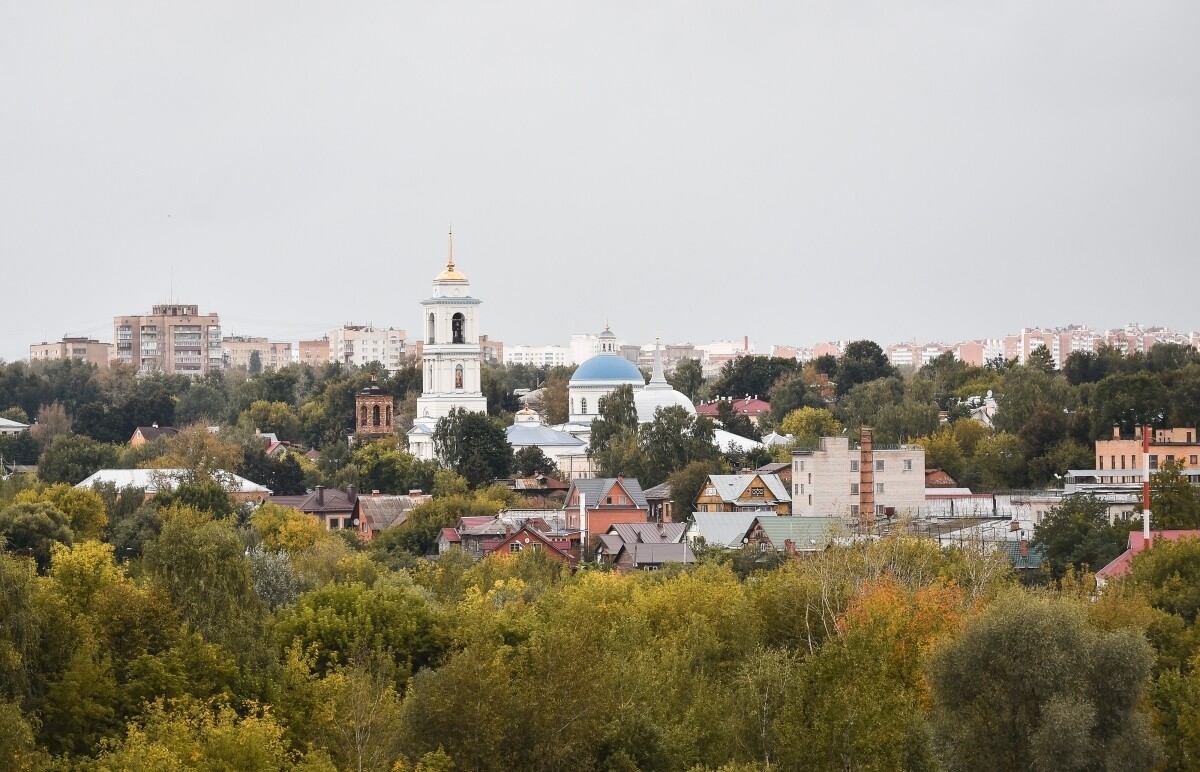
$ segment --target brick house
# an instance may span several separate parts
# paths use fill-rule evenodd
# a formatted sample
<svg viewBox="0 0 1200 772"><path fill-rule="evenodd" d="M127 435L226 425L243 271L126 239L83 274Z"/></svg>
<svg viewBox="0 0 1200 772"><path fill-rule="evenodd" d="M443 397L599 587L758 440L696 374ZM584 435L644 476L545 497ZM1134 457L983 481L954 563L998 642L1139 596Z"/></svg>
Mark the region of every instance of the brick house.
<svg viewBox="0 0 1200 772"><path fill-rule="evenodd" d="M600 534L606 533L615 523L648 523L649 506L638 480L631 478L617 477L573 480L563 508L567 529L579 529L586 526L590 542L594 543ZM582 495L586 516L585 523L580 521L580 501Z"/></svg>

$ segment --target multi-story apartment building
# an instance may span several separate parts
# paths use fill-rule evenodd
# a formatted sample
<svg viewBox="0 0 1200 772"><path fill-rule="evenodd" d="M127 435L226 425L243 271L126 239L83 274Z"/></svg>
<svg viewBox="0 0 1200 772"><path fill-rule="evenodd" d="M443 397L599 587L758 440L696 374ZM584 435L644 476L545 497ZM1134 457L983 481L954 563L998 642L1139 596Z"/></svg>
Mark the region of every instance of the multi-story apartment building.
<svg viewBox="0 0 1200 772"><path fill-rule="evenodd" d="M915 369L921 368L943 353L953 349L940 343L934 343L918 344L914 342L895 344L885 347L884 352L890 364L896 367L907 367Z"/></svg>
<svg viewBox="0 0 1200 772"><path fill-rule="evenodd" d="M30 346L30 362L72 358L85 361L102 369L107 369L115 349L115 345L84 337L74 337L64 336L60 342L34 344Z"/></svg>
<svg viewBox="0 0 1200 772"><path fill-rule="evenodd" d="M925 513L925 450L917 445L887 446L873 445L865 439L853 445L847 436L821 438L816 449L794 451L792 455L792 513L797 516L840 517L848 521L864 522L863 507L868 507L876 521L889 516L918 517Z"/></svg>
<svg viewBox="0 0 1200 772"><path fill-rule="evenodd" d="M297 351L297 361L301 364L306 364L313 367L319 367L331 361L330 350L330 342L328 336L315 340L299 340Z"/></svg>
<svg viewBox="0 0 1200 772"><path fill-rule="evenodd" d="M754 354L754 349L747 336L740 341L715 341L704 344L700 344L695 347L700 356L701 368L706 377L710 377L717 374L725 363L737 358Z"/></svg>
<svg viewBox="0 0 1200 772"><path fill-rule="evenodd" d="M250 371L254 352L258 353L261 371L273 371L292 363L292 344L288 342L270 342L266 337L236 336L223 337L222 347L224 362L227 369L244 368Z"/></svg>
<svg viewBox="0 0 1200 772"><path fill-rule="evenodd" d="M1145 466L1142 462L1143 454L1143 442L1140 431L1132 435L1122 435L1120 427L1114 427L1112 438L1095 441L1096 466L1096 482L1101 483L1134 483L1143 480ZM1152 429L1148 463L1152 473L1167 463L1175 463L1190 469L1200 468L1200 433L1193 427Z"/></svg>
<svg viewBox="0 0 1200 772"><path fill-rule="evenodd" d="M504 351L504 360L506 364L517 364L538 367L545 367L566 366L572 362L571 351L569 347L554 344L540 346L518 345L507 346Z"/></svg>
<svg viewBox="0 0 1200 772"><path fill-rule="evenodd" d="M329 360L362 367L378 361L390 374L394 374L399 368L406 355L406 331L394 328L377 328L372 326L347 324L341 328L330 331L326 337L329 342Z"/></svg>
<svg viewBox="0 0 1200 772"><path fill-rule="evenodd" d="M1004 358L1015 359L1022 364L1026 364L1031 353L1044 346L1056 367L1061 369L1069 355L1075 351L1090 352L1094 350L1095 334L1090 328L1080 325L1071 325L1067 327L1051 329L1023 328L1019 334L1005 336L1004 341Z"/></svg>
<svg viewBox="0 0 1200 772"><path fill-rule="evenodd" d="M222 336L219 315L215 313L200 315L197 305L177 304L154 305L149 315L114 317L115 358L135 366L141 374L157 371L191 375L200 375L223 368Z"/></svg>

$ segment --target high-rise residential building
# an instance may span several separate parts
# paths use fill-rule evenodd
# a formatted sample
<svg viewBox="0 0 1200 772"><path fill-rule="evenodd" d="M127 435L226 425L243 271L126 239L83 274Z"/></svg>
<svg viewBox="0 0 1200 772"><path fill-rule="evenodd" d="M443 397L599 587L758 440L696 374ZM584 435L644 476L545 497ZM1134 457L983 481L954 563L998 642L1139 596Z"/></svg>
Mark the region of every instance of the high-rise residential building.
<svg viewBox="0 0 1200 772"><path fill-rule="evenodd" d="M490 365L499 365L505 363L505 344L501 341L492 340L486 335L479 335L479 344L483 362Z"/></svg>
<svg viewBox="0 0 1200 772"><path fill-rule="evenodd" d="M223 368L222 333L218 313L199 314L197 305L179 304L154 305L149 315L124 316L114 317L114 335L116 354L114 358L135 366L140 374L158 371L175 374L200 375Z"/></svg>
<svg viewBox="0 0 1200 772"><path fill-rule="evenodd" d="M326 336L329 343L329 361L362 367L378 362L392 375L399 369L406 354L406 330L391 328L379 328L367 325L358 325L349 324L331 331Z"/></svg>
<svg viewBox="0 0 1200 772"><path fill-rule="evenodd" d="M226 369L243 368L252 372L254 353L258 353L258 368L264 372L277 370L292 362L292 344L288 342L271 342L265 337L237 336L226 336L222 342L222 350Z"/></svg>
<svg viewBox="0 0 1200 772"><path fill-rule="evenodd" d="M112 344L84 337L74 337L64 336L61 341L50 343L44 342L30 345L30 361L33 362L72 358L85 361L95 365L101 369L107 369L115 349Z"/></svg>

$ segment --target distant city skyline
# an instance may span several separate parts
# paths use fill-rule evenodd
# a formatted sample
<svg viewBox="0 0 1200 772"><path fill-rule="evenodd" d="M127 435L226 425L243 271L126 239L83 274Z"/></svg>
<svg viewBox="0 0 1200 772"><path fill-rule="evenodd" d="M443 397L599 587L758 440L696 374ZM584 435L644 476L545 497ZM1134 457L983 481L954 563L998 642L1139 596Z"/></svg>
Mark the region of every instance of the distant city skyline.
<svg viewBox="0 0 1200 772"><path fill-rule="evenodd" d="M0 95L7 115L0 130L0 358L24 359L30 344L71 334L108 337L113 316L145 314L157 303L189 303L221 315L225 332L297 341L349 321L415 330L453 219L458 261L482 299L481 328L498 339L539 344L611 325L629 340L751 338L763 346L841 339L961 341L1083 319L1101 329L1145 319L1182 331L1200 326L1193 295L1200 276L1200 148L1194 139L1200 118L1200 3L1168 0L1148 6L1111 0L957 5L924 1L870 6L807 2L576 5L518 2L344 7L304 3L89 4L8 3L0 29Z"/></svg>

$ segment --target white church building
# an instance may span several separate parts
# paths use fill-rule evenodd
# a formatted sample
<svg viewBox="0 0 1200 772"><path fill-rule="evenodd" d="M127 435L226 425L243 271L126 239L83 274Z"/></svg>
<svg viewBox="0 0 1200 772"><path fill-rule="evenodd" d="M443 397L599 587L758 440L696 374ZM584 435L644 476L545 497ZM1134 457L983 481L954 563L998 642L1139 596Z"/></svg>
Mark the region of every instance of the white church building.
<svg viewBox="0 0 1200 772"><path fill-rule="evenodd" d="M446 268L434 278L432 296L422 302L422 331L424 335L422 393L418 399L414 424L407 434L409 452L419 459L430 460L435 457L432 435L438 419L447 416L453 408L460 407L470 411L487 413L486 399L481 390L481 366L482 354L479 342L479 308L482 301L471 296L468 278L455 267L451 234Z"/></svg>

